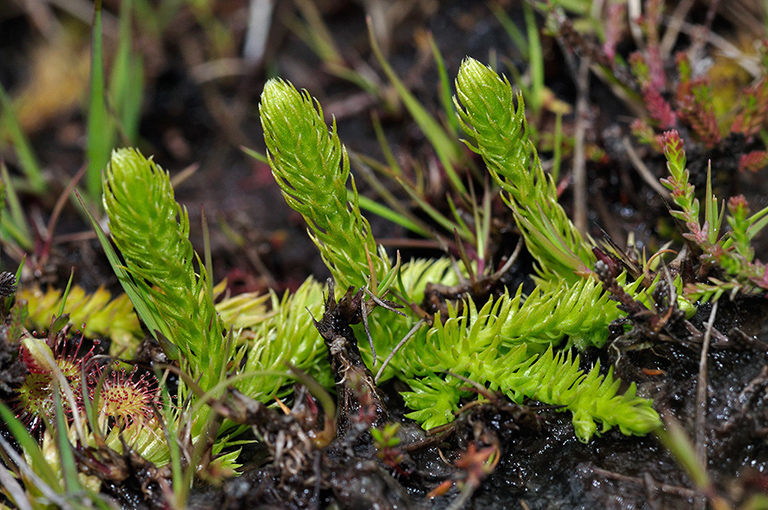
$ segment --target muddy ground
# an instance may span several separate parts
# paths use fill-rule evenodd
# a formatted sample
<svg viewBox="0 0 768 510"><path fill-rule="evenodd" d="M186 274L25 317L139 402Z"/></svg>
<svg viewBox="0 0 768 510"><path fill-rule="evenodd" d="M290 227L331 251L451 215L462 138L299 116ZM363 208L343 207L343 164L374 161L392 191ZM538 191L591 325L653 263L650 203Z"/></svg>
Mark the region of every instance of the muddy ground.
<svg viewBox="0 0 768 510"><path fill-rule="evenodd" d="M464 474L452 465L480 428L499 437L503 457L462 508L480 509L707 508L707 496L719 495L739 507L753 494L768 490L768 407L768 329L766 300L759 297L721 303L714 326L729 339L712 345L707 361L705 420L696 444L703 446L712 483L706 496L656 437L626 437L615 429L584 445L575 438L569 415L531 402L523 409L502 401L461 417L454 433L432 441L405 420L396 382L381 391L391 415L403 422L408 472L392 470L376 459L370 439L351 432L334 443L315 459L322 484L308 483L306 476L284 479L258 447L248 449L242 476L217 487L197 485L189 500L189 508L453 508L461 491L455 487L432 499L426 496L442 482ZM434 153L405 110L389 111L383 102L329 73L317 56L284 22L298 12L291 2L278 2L263 61L218 79L203 82L195 72L208 57L206 34L194 16L183 9L160 37L140 37L137 43L148 59L139 148L175 175L193 164L200 167L177 187L177 198L189 208L195 246L201 248L201 209L212 224L215 281L227 276L232 291L295 289L309 274L323 280L328 274L308 237L301 217L287 207L266 166L241 153L240 146L264 151L257 113L258 97L267 76L280 76L310 91L337 120L340 137L350 151L383 160L370 117L378 114L398 160L404 165L434 163ZM462 58L469 55L483 62L510 60L524 71L526 62L485 2L404 1L388 22L388 59L418 99L439 117L438 76L424 36L431 31L444 57L448 76L455 76ZM656 250L666 239L659 236L660 227L677 228L667 218L667 206L636 172L622 146L634 112L593 75L589 96L587 142L605 151L605 159L588 163L590 233L597 239L608 233L622 246L630 233L638 246ZM700 346L664 341L651 349L628 351L617 371L626 381L636 381L642 394L653 397L657 409L677 420L693 439L697 426L697 383L701 369ZM49 106L28 120L27 130L53 185L47 196L23 195L25 210L42 225L49 219L56 197L83 162L84 117L77 100L66 106ZM73 266L76 281L87 288L119 288L99 246L76 210L67 206L56 228L51 255L40 263L31 279L63 287ZM34 75L35 51L46 48L52 33L18 3L0 9L0 82L13 95L20 95ZM376 2L320 1L319 11L347 63L368 69L387 84L368 46L364 7ZM694 183L703 187L703 158L712 157L717 192L725 196L745 192L755 210L768 204L764 175L742 175L718 162L732 160L732 154L712 154L692 148L689 155ZM557 98L573 106L578 94L568 56L554 37L543 37L545 82ZM406 256L433 256L443 253L437 243L416 243L401 229L372 218L375 236ZM213 2L213 15L232 31L236 55L244 34L245 1ZM132 487L105 489L127 508L163 505ZM496 250L509 252L518 238L513 223L500 227ZM724 37L738 37L739 26L718 12L711 27ZM583 353L584 367L600 359L605 367L616 360L608 350ZM571 211L574 197L566 183L572 160L566 153L562 202ZM508 280L511 285L525 280L531 262L524 256ZM522 28L523 16L519 2L499 3ZM645 152L647 166L659 177L663 176L663 158ZM690 323L704 332L711 308L704 305ZM428 189L428 197L443 208L441 176ZM694 3L689 22L706 20L707 6ZM536 123L541 131L553 130L554 116L546 111ZM224 234L218 224L226 223L245 240L240 245ZM78 26L74 14L53 8L54 18ZM4 145L0 154L16 172L14 153ZM564 118L565 133L573 132L573 113ZM16 262L4 252L3 269L14 269ZM70 57L80 62L83 36ZM362 179L356 180L362 192L373 196ZM70 95L85 97L81 82ZM114 2L104 2L109 13L117 12ZM758 243L758 258L768 255Z"/></svg>

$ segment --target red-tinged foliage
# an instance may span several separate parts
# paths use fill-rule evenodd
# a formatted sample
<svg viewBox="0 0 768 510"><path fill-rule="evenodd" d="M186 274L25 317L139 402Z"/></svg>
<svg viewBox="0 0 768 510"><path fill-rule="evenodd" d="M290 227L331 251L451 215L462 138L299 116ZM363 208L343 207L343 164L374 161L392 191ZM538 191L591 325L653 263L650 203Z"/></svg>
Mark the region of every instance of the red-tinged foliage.
<svg viewBox="0 0 768 510"><path fill-rule="evenodd" d="M717 145L722 139L713 105L712 90L708 79L698 78L679 85L677 98L678 114L681 121L690 126L693 131L707 148L711 148Z"/></svg>
<svg viewBox="0 0 768 510"><path fill-rule="evenodd" d="M472 442L460 458L455 461L454 465L466 473L466 478L463 483L476 487L479 486L482 479L494 470L499 460L500 454L498 445L493 445L482 448L478 450L476 443Z"/></svg>
<svg viewBox="0 0 768 510"><path fill-rule="evenodd" d="M741 110L737 115L731 127L731 131L737 133L741 133L748 137L752 137L758 134L761 128L768 123L768 77L763 77L760 81L745 89L741 104Z"/></svg>
<svg viewBox="0 0 768 510"><path fill-rule="evenodd" d="M625 24L626 12L626 4L613 4L608 7L608 17L605 29L605 41L603 45L603 50L607 58L611 61L615 60L616 52L616 45L620 37Z"/></svg>
<svg viewBox="0 0 768 510"><path fill-rule="evenodd" d="M652 86L648 86L643 89L643 98L647 109L651 117L657 124L660 129L669 129L675 127L677 120L677 116L669 103L664 98L656 87Z"/></svg>
<svg viewBox="0 0 768 510"><path fill-rule="evenodd" d="M741 155L739 159L739 170L744 171L749 171L755 173L767 167L768 167L768 151L764 151L754 151Z"/></svg>
<svg viewBox="0 0 768 510"><path fill-rule="evenodd" d="M655 45L649 45L646 50L646 60L650 75L650 86L659 91L666 90L666 74L664 70L664 63L658 46L654 44Z"/></svg>
<svg viewBox="0 0 768 510"><path fill-rule="evenodd" d="M728 208L729 212L732 216L742 218L746 218L749 214L749 205L747 199L742 195L738 195L729 198L728 203Z"/></svg>
<svg viewBox="0 0 768 510"><path fill-rule="evenodd" d="M661 136L661 140L665 156L669 159L673 158L677 160L677 154L681 153L684 149L683 142L678 131L674 130L664 132Z"/></svg>

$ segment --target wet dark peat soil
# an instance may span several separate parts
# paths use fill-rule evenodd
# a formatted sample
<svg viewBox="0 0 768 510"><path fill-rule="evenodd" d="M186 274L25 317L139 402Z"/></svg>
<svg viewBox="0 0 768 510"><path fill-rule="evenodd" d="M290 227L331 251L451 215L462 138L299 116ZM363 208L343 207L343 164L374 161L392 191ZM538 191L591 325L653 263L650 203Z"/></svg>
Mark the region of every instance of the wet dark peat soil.
<svg viewBox="0 0 768 510"><path fill-rule="evenodd" d="M576 439L569 415L531 401L520 407L501 399L463 412L449 432L428 437L406 418L397 382L379 389L390 420L401 422L404 460L394 469L378 459L369 434L356 428L353 409L341 407L340 434L327 448L313 454L307 470L293 474L272 463L263 446L245 448L243 474L218 486L196 485L189 499L188 508L481 509L619 509L714 508L718 501L728 501L735 509L768 487L768 300L758 297L720 302L713 327L719 333L702 359L702 345L677 338L658 339L640 326L631 334L611 338L615 348L582 352L582 364L612 366L624 381L635 381L642 395L653 396L656 409L682 428L705 465L710 484L701 488L655 436L627 437L615 429L585 444ZM388 110L381 100L330 74L315 53L284 23L298 12L292 2L277 2L263 63L232 75L205 82L193 73L205 58L205 37L194 16L181 13L156 40L140 40L147 57L147 81L140 127L140 148L175 175L194 163L200 168L177 187L177 198L189 208L195 248L202 249L201 209L211 222L215 282L227 276L231 292L295 289L311 273L321 280L328 276L299 216L288 209L266 166L241 153L241 145L264 151L257 111L258 98L267 76L279 75L320 99L326 113L336 115L340 137L351 151L384 161L370 118L377 115L401 165L435 165L434 151L404 109ZM404 1L386 27L388 59L418 99L439 117L438 75L424 36L431 31L444 57L448 75L454 77L464 56L527 68L517 48L485 2ZM667 206L636 172L621 143L635 114L597 76L592 76L587 102L587 143L605 152L604 159L588 161L588 221L595 240L609 236L622 247L630 234L637 245L653 251L664 243L656 228L680 229L668 219ZM32 278L63 288L73 266L76 282L88 288L120 289L96 240L84 234L89 229L72 206L66 206L55 231L57 241ZM84 117L76 106L42 119L30 134L35 150L54 182L66 183L82 164ZM21 90L30 76L31 48L41 44L41 28L18 2L0 7L0 81L11 93ZM364 8L378 2L320 1L319 10L347 63L386 80L368 46ZM732 155L706 153L691 146L689 156L694 183L703 188L706 157L712 160L718 196L745 194L756 211L768 202L763 175L740 175L727 162ZM573 65L581 56L569 54L552 34L542 37L545 83L556 97L574 106L578 95ZM498 444L501 455L492 473L483 473L475 491L458 482L437 496L434 490L449 480L467 481L470 471L455 462L479 437ZM373 218L375 236L407 257L441 255L438 243L418 242L402 230ZM142 491L138 472L133 484L104 490L126 508L162 508L168 502ZM245 0L214 1L213 14L226 22L241 45ZM30 216L46 223L63 184L54 184L50 196L23 195L23 206ZM514 248L518 235L510 215L500 214L495 243L499 257ZM504 281L512 288L526 281L532 263L525 253ZM428 189L428 198L445 211L444 178L438 171ZM573 158L565 151L562 203L571 212L574 202L568 178ZM727 38L738 32L732 20L713 11L712 29ZM521 28L525 25L520 3L509 1L498 3ZM690 320L691 327L705 333L712 306L706 305ZM693 2L688 22L706 22L708 2ZM663 158L641 152L655 177L664 176ZM236 245L211 219L223 220L246 241ZM553 132L554 116L544 111L535 122L541 132ZM575 115L568 113L563 124L567 137L574 133ZM12 150L0 146L12 172L18 170ZM757 239L757 257L765 259L764 241ZM4 253L3 268L18 264ZM361 193L376 197L359 178ZM105 2L107 9L116 13L116 2ZM53 11L67 21L70 14Z"/></svg>

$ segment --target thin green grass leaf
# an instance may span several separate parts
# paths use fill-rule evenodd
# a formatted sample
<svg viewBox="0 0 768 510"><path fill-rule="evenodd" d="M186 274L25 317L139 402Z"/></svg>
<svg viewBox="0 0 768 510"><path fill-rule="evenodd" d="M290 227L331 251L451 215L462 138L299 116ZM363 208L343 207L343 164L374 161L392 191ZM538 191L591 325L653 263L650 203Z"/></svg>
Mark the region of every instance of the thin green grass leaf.
<svg viewBox="0 0 768 510"><path fill-rule="evenodd" d="M157 420L161 426L169 452L171 472L172 486L182 488L184 476L184 470L183 465L187 463L183 461L178 439L175 434L169 427L169 423L176 423L182 420L173 410L174 406L173 401L170 396L166 385L162 385L161 390L161 396L163 404L162 409L164 409L166 414L163 418L158 413ZM186 508L186 500L180 501L176 499L175 504L175 508ZM174 491L174 499L179 497L178 493ZM178 411L178 413L183 413L183 411Z"/></svg>
<svg viewBox="0 0 768 510"><path fill-rule="evenodd" d="M12 239L14 241L24 250L28 251L32 249L32 245L31 241L28 242L23 233L5 214L0 223L2 229L0 237L7 242Z"/></svg>
<svg viewBox="0 0 768 510"><path fill-rule="evenodd" d="M74 268L72 268L70 274L68 281L62 296L60 305L57 314L59 317L64 315L64 311L66 306L67 299L69 295L74 275Z"/></svg>
<svg viewBox="0 0 768 510"><path fill-rule="evenodd" d="M141 117L145 86L144 63L141 56L134 53L130 63L128 75L128 80L131 85L127 89L123 96L123 101L121 111L121 125L123 134L128 143L132 145L138 143L139 133L139 129Z"/></svg>
<svg viewBox="0 0 768 510"><path fill-rule="evenodd" d="M213 274L213 267L210 238L210 234L204 208L201 207L201 224L203 235L203 245L205 266L207 274ZM207 282L206 291L212 303L215 299L213 288L213 283L210 278L205 281Z"/></svg>
<svg viewBox="0 0 768 510"><path fill-rule="evenodd" d="M535 114L539 113L543 104L544 90L544 65L543 52L539 33L539 29L533 8L528 2L523 2L523 7L529 47L527 58L531 80L531 95L529 96L532 108Z"/></svg>
<svg viewBox="0 0 768 510"><path fill-rule="evenodd" d="M453 93L450 79L448 75L442 55L435 41L433 34L429 31L428 36L428 41L430 45L437 68L439 79L439 99L449 127L453 135L457 137L461 130L460 124L452 99Z"/></svg>
<svg viewBox="0 0 768 510"><path fill-rule="evenodd" d="M707 238L710 243L715 244L718 240L720 236L720 231L726 208L718 209L717 198L712 191L711 172L711 164L709 165L707 175L705 205L705 220L708 225Z"/></svg>
<svg viewBox="0 0 768 510"><path fill-rule="evenodd" d="M455 204L453 198L449 195L445 195L452 214L458 225L457 230L463 238L468 237L471 243L477 245L477 238L465 221ZM479 226L479 223L475 224Z"/></svg>
<svg viewBox="0 0 768 510"><path fill-rule="evenodd" d="M260 162L265 164L269 164L269 161L266 155L262 153L252 149L242 146L240 148L242 152Z"/></svg>
<svg viewBox="0 0 768 510"><path fill-rule="evenodd" d="M368 93L373 97L377 98L384 103L384 108L391 111L393 108L388 98L383 94L382 85L377 81L373 80L361 73L344 65L328 62L326 62L326 68L329 73L341 79L351 83Z"/></svg>
<svg viewBox="0 0 768 510"><path fill-rule="evenodd" d="M8 131L16 153L18 158L20 167L26 178L33 192L37 194L41 194L46 191L47 186L40 165L35 156L30 142L22 130L14 111L14 107L10 98L2 85L0 83L0 104L4 112L3 120Z"/></svg>
<svg viewBox="0 0 768 510"><path fill-rule="evenodd" d="M99 430L98 416L96 411L99 407L101 392L106 375L106 371L102 372L95 387L89 390L88 385L89 381L86 372L86 368L85 364L81 364L80 369L81 374L80 381L80 390L82 395L92 395L92 398L86 398L82 399L83 407L88 428L95 437L103 439L103 431ZM105 429L109 425L105 423Z"/></svg>
<svg viewBox="0 0 768 510"><path fill-rule="evenodd" d="M385 136L378 114L374 111L371 116L373 129L385 159L391 170L391 175L396 176L402 175L402 169L398 163Z"/></svg>
<svg viewBox="0 0 768 510"><path fill-rule="evenodd" d="M704 465L700 461L695 452L694 446L682 426L673 418L668 416L664 416L664 428L656 430L655 435L685 470L698 488L705 488L711 486L711 480Z"/></svg>
<svg viewBox="0 0 768 510"><path fill-rule="evenodd" d="M319 56L324 63L332 63L341 65L345 62L322 15L318 7L314 1L310 0L295 0L296 5L299 9L307 24L301 23L295 16L286 20L286 24Z"/></svg>
<svg viewBox="0 0 768 510"><path fill-rule="evenodd" d="M4 162L0 162L0 175L5 186L5 203L8 207L10 215L2 214L2 228L5 230L3 238L7 240L9 234L21 248L25 250L30 250L34 247L30 232L30 228L25 215L14 186Z"/></svg>
<svg viewBox="0 0 768 510"><path fill-rule="evenodd" d="M118 45L111 69L109 83L109 96L112 108L118 119L122 134L127 144L134 145L137 139L144 85L143 62L143 57L131 51L132 47L131 28L133 5L133 0L123 0L120 5L120 10L118 24Z"/></svg>
<svg viewBox="0 0 768 510"><path fill-rule="evenodd" d="M404 205L403 201L394 196L375 174L379 172L393 180L394 173L385 169L379 162L359 154L354 153L349 156L360 174L378 196L387 204L387 208L399 216L391 220L426 238L432 237L433 233L429 226ZM375 209L370 209L374 204L381 205L366 197L360 197L360 207L378 214Z"/></svg>
<svg viewBox="0 0 768 510"><path fill-rule="evenodd" d="M427 202L421 194L409 183L402 178L398 178L397 181L401 186L418 205L429 217L443 228L449 232L456 230L461 238L468 242L475 242L471 233L452 221Z"/></svg>
<svg viewBox="0 0 768 510"><path fill-rule="evenodd" d="M373 52L382 68L414 120L431 143L454 189L463 194L467 193L466 188L456 172L454 165L460 162L462 157L460 147L457 141L453 139L449 135L418 101L398 77L380 50L372 29L369 23L369 38Z"/></svg>
<svg viewBox="0 0 768 510"><path fill-rule="evenodd" d="M101 174L107 163L113 143L113 126L109 117L106 103L102 35L102 0L95 0L92 33L90 97L87 128L88 134L87 138L86 153L87 160L86 187L89 199L92 203L96 204L101 193Z"/></svg>
<svg viewBox="0 0 768 510"><path fill-rule="evenodd" d="M585 16L590 12L592 3L590 0L557 0L556 5L559 7L578 15Z"/></svg>
<svg viewBox="0 0 768 510"><path fill-rule="evenodd" d="M61 468L66 489L69 494L78 493L83 490L78 477L78 471L70 443L66 433L68 429L66 419L61 400L61 396L59 391L53 391L55 410L56 427L54 431Z"/></svg>
<svg viewBox="0 0 768 510"><path fill-rule="evenodd" d="M29 456L33 469L55 492L59 493L63 492L63 487L60 483L60 477L56 474L48 463L36 439L31 436L26 425L16 418L13 412L2 402L0 402L0 416L2 420L25 453Z"/></svg>
<svg viewBox="0 0 768 510"><path fill-rule="evenodd" d="M121 0L118 22L118 45L111 66L108 89L112 107L117 111L120 111L121 102L126 90L130 85L129 78L129 65L131 57L131 20L132 0Z"/></svg>
<svg viewBox="0 0 768 510"><path fill-rule="evenodd" d="M432 236L430 232L401 214L365 196L358 196L360 208L374 214L411 231L416 234L427 238Z"/></svg>
<svg viewBox="0 0 768 510"><path fill-rule="evenodd" d="M478 259L484 261L490 238L492 214L491 205L491 192L487 180L485 181L482 210L482 214L480 214L480 209L475 208L476 225L477 224L482 226L476 232L477 239ZM478 215L482 217L479 221L477 218Z"/></svg>
<svg viewBox="0 0 768 510"><path fill-rule="evenodd" d="M749 239L753 239L768 223L768 207L763 209L752 215L749 219L750 226L747 230L747 235Z"/></svg>
<svg viewBox="0 0 768 510"><path fill-rule="evenodd" d="M514 22L499 3L491 2L489 6L494 15L500 23L512 41L514 46L527 61L529 52L528 45L528 41L522 31Z"/></svg>
<svg viewBox="0 0 768 510"><path fill-rule="evenodd" d="M559 183L561 165L562 163L563 135L562 123L563 113L559 111L556 114L553 146L553 157L551 173L554 182Z"/></svg>

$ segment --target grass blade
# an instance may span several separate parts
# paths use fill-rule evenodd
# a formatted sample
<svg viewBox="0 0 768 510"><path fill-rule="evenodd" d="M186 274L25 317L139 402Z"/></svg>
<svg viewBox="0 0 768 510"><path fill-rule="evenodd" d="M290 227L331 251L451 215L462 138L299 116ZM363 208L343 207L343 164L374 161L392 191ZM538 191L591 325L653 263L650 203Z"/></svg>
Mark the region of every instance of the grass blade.
<svg viewBox="0 0 768 510"><path fill-rule="evenodd" d="M535 114L539 113L543 104L544 90L544 68L543 53L538 26L533 9L528 2L524 2L523 5L525 20L527 30L528 48L527 62L529 63L529 71L531 79L531 95L528 95L532 110Z"/></svg>
<svg viewBox="0 0 768 510"><path fill-rule="evenodd" d="M393 175L398 176L403 174L402 170L395 157L385 135L379 116L375 112L371 115L373 128L378 142L383 153L385 160L389 166Z"/></svg>
<svg viewBox="0 0 768 510"><path fill-rule="evenodd" d="M44 192L47 186L42 174L41 168L35 156L30 143L28 139L22 130L15 115L12 101L0 83L0 105L5 113L2 119L9 134L19 161L20 168L26 177L33 192L40 194Z"/></svg>
<svg viewBox="0 0 768 510"><path fill-rule="evenodd" d="M29 458L33 471L43 479L50 487L54 492L61 493L63 489L59 482L60 480L46 460L44 455L36 439L31 436L26 427L3 402L0 402L0 416L3 422L8 428L20 446Z"/></svg>
<svg viewBox="0 0 768 510"><path fill-rule="evenodd" d="M452 99L453 93L450 79L445 66L444 60L431 32L428 32L428 39L437 68L440 83L439 94L439 98L444 112L446 116L446 120L453 134L457 137L461 131L460 123Z"/></svg>
<svg viewBox="0 0 768 510"><path fill-rule="evenodd" d="M241 151L247 155L255 159L261 163L269 165L269 161L265 154L249 148L241 146Z"/></svg>
<svg viewBox="0 0 768 510"><path fill-rule="evenodd" d="M430 142L434 149L453 187L462 194L466 194L467 190L455 170L454 164L461 160L462 154L457 139L452 139L449 135L418 101L399 78L381 52L369 23L369 37L373 52L385 73L413 118Z"/></svg>
<svg viewBox="0 0 768 510"><path fill-rule="evenodd" d="M120 4L118 46L112 65L109 83L109 95L111 104L119 119L121 130L127 144L132 146L136 142L140 117L143 94L143 60L141 56L132 52L131 27L133 0L123 0Z"/></svg>
<svg viewBox="0 0 768 510"><path fill-rule="evenodd" d="M68 429L59 391L54 391L54 395L56 426L55 434L58 447L59 459L66 488L68 493L81 492L83 489L79 482L77 466L73 454L71 445L67 436Z"/></svg>
<svg viewBox="0 0 768 510"><path fill-rule="evenodd" d="M514 46L523 58L527 60L529 51L528 42L522 31L513 21L500 4L496 3L491 3L490 8L494 15L500 23L512 41Z"/></svg>
<svg viewBox="0 0 768 510"><path fill-rule="evenodd" d="M358 196L360 209L370 212L426 238L431 237L431 233L402 215L383 205L365 196Z"/></svg>
<svg viewBox="0 0 768 510"><path fill-rule="evenodd" d="M25 250L32 250L33 244L29 226L6 166L4 163L0 163L0 176L5 186L5 203L7 204L10 216L3 214L2 219L2 226L6 233L10 234L17 243Z"/></svg>
<svg viewBox="0 0 768 510"><path fill-rule="evenodd" d="M426 214L448 232L452 232L456 230L461 238L469 243L475 241L471 232L465 229L460 225L453 222L425 200L411 185L401 178L397 178L397 181L401 186Z"/></svg>
<svg viewBox="0 0 768 510"><path fill-rule="evenodd" d="M101 173L108 161L113 142L113 126L108 115L106 102L102 37L102 0L95 0L92 36L90 101L88 115L86 156L87 160L86 188L89 200L94 204L98 201L101 191Z"/></svg>

